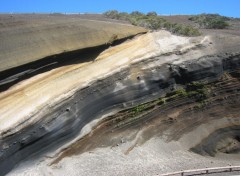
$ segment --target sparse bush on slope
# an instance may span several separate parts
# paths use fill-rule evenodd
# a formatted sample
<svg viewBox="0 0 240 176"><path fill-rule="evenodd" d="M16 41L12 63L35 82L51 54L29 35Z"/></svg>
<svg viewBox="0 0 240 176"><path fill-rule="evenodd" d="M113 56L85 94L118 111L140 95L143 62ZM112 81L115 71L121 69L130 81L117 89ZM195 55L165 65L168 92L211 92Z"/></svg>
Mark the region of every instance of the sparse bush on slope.
<svg viewBox="0 0 240 176"><path fill-rule="evenodd" d="M200 28L213 29L224 29L228 27L229 27L229 23L227 22L231 19L230 18L218 15L219 14L201 14L199 15L193 16L188 19L192 21L193 21L198 24Z"/></svg>
<svg viewBox="0 0 240 176"><path fill-rule="evenodd" d="M129 14L125 12L123 12L119 13L119 12L115 10L111 10L104 13L105 16L112 19L123 20L129 21L132 25L139 26L153 30L165 29L175 34L187 36L196 36L200 35L200 33L197 29L190 26L186 26L181 24L175 24L171 23L164 19L158 16L156 12L150 12L145 15L145 14L138 11L135 11Z"/></svg>

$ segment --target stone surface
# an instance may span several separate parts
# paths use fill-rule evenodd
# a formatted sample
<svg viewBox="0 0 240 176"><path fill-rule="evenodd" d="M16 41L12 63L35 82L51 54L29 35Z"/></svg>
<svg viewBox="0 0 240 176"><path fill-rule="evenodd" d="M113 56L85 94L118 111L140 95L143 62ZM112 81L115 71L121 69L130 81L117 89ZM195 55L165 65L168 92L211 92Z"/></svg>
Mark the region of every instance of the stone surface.
<svg viewBox="0 0 240 176"><path fill-rule="evenodd" d="M52 159L47 159L38 166L39 160L30 166L25 164L31 170L25 170L25 166L19 167L22 173L33 173L40 175L48 174L57 175L61 173L68 175L90 175L112 173L118 175L139 173L143 175L157 174L161 171L175 171L179 169L190 168L189 161L195 158L194 163L196 167L200 163L210 163L211 159L194 154L187 150L194 146L189 139L195 139L194 144L196 144L219 127L211 129L211 125L215 126L214 118L209 122L210 126L205 126L203 131L200 127L201 123L197 124L195 131L207 135L197 138L195 133L187 133L191 137L179 138L174 142L167 143L162 136L147 143L132 150L129 155L123 154L121 145L134 145L134 138L126 142L118 143L115 151L110 148L98 149L96 155L86 152L79 156L62 159L59 164L48 166L55 158L54 154L58 153L83 135L83 127L91 122L115 113L120 110L136 106L140 103L146 102L160 97L179 87L184 87L188 82L197 81L214 82L226 72L234 72L240 68L240 56L239 49L240 37L232 35L212 35L193 38L175 36L165 31L158 31L145 34L103 51L94 60L78 63L64 65L42 73L25 80L0 93L0 166L1 174L7 173L17 164L28 157L28 161L38 153L38 158L43 158L48 151ZM229 162L216 159L216 165L226 164ZM167 160L166 164L158 168L160 160L162 164ZM176 165L171 169L171 161ZM101 158L107 158L103 164ZM142 134L140 129L136 128L140 131L138 137ZM76 171L79 166L83 168ZM139 164L143 169L139 170ZM221 122L226 125L230 123ZM232 159L232 163L237 163ZM96 122L89 127L94 126ZM163 158L159 159L165 153Z"/></svg>
<svg viewBox="0 0 240 176"><path fill-rule="evenodd" d="M0 14L0 39L1 43L0 48L0 72L12 68L26 64L43 58L49 56L67 52L101 45L105 45L112 40L114 35L116 39L121 39L136 35L136 34L146 32L146 30L142 28L132 26L132 25L114 22L102 21L90 19L84 19L79 16L63 15L47 15L29 14L25 15L5 14Z"/></svg>

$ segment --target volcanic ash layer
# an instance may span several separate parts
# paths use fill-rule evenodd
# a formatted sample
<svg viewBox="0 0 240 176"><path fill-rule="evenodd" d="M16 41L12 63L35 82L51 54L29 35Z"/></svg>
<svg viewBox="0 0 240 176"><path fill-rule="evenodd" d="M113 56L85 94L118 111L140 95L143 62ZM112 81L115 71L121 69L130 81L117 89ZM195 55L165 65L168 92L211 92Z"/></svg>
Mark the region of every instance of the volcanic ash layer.
<svg viewBox="0 0 240 176"><path fill-rule="evenodd" d="M91 150L99 146L98 142L92 146L88 146L92 139L87 136L82 137L85 142L79 144L79 136L83 136L83 127L97 119L93 124L98 124L91 133L96 141L102 140L104 146L119 145L115 140L111 141L111 133L125 133L129 131L127 141L133 141L140 136L144 139L125 152L126 156L136 146L153 137L157 137L165 143L172 141L178 141L178 147L185 152L193 151L200 154L213 155L220 151L236 151L234 147L229 150L223 142L211 144L203 142L216 136L215 132L219 130L222 135L226 138L238 141L239 137L238 126L239 99L240 37L228 35L228 39L233 41L224 46L225 38L211 35L191 38L175 36L165 31L159 31L145 34L103 51L94 61L70 65L66 65L35 76L23 81L0 94L1 109L0 126L1 141L0 146L0 167L1 173L6 173L22 160L31 155L41 152L40 158L47 152L59 148L58 152L50 162L51 166L47 166L51 173L56 172L50 168L60 161L64 162L65 157ZM161 128L156 131L156 125L144 134L139 126L150 123L155 119ZM94 137L99 133L94 133L99 128L101 136ZM234 135L230 135L224 128L228 131L232 130ZM205 111L201 111L208 106L212 108ZM204 130L197 128L205 124ZM225 119L231 116L232 122ZM109 140L103 137L109 135ZM218 119L220 123L213 123ZM62 145L66 149L60 150ZM112 139L119 140L118 136ZM123 173L118 171L123 174L129 174L130 172ZM78 147L86 145L85 148Z"/></svg>

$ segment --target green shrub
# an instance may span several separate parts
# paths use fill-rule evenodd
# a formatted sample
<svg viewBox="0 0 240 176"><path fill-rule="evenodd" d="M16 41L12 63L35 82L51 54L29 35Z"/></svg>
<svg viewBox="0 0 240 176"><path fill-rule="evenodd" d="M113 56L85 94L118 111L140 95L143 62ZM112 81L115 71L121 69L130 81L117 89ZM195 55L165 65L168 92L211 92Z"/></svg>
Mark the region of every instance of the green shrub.
<svg viewBox="0 0 240 176"><path fill-rule="evenodd" d="M106 11L108 12L103 13L106 17L114 19L118 19L119 15L118 17L118 11L116 10L109 10L111 11Z"/></svg>
<svg viewBox="0 0 240 176"><path fill-rule="evenodd" d="M187 93L185 89L179 89L174 91L173 91L166 94L166 97L172 97L183 96L187 96Z"/></svg>
<svg viewBox="0 0 240 176"><path fill-rule="evenodd" d="M188 84L186 88L186 90L188 93L188 97L193 97L197 100L195 101L201 101L207 98L209 94L208 89L203 83L195 82Z"/></svg>
<svg viewBox="0 0 240 176"><path fill-rule="evenodd" d="M156 17L157 15L157 13L153 11L154 12L149 12L148 11L147 16L152 16Z"/></svg>
<svg viewBox="0 0 240 176"><path fill-rule="evenodd" d="M119 12L115 10L111 10L104 13L105 16L109 18L121 20L129 21L132 25L139 26L149 29L154 30L165 29L171 32L179 35L190 36L196 36L200 35L200 33L197 29L190 26L187 26L179 24L173 24L162 18L158 16L156 12L150 12L145 15L145 14L138 11L135 11L129 14L125 12L119 13Z"/></svg>
<svg viewBox="0 0 240 176"><path fill-rule="evenodd" d="M145 105L141 104L142 105L135 106L132 110L133 113L137 114L143 112L145 109Z"/></svg>
<svg viewBox="0 0 240 176"><path fill-rule="evenodd" d="M123 20L128 21L130 15L129 14L125 12L122 12L118 14L118 18L119 20Z"/></svg>
<svg viewBox="0 0 240 176"><path fill-rule="evenodd" d="M200 28L215 29L224 29L228 27L229 27L229 23L227 22L231 19L230 18L218 15L219 14L200 14L202 15L198 15L190 17L189 20L193 21L198 24Z"/></svg>
<svg viewBox="0 0 240 176"><path fill-rule="evenodd" d="M145 14L141 12L137 11L133 11L130 15L135 16L144 16Z"/></svg>
<svg viewBox="0 0 240 176"><path fill-rule="evenodd" d="M229 25L227 22L221 19L213 19L209 24L208 28L217 29L224 29L228 27Z"/></svg>

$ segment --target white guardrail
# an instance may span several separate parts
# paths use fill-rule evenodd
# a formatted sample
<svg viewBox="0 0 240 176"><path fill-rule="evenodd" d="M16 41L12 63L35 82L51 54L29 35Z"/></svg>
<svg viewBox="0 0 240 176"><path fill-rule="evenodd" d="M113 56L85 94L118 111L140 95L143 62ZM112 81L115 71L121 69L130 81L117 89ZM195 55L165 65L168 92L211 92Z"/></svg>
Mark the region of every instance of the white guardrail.
<svg viewBox="0 0 240 176"><path fill-rule="evenodd" d="M240 166L228 166L226 167L222 167L206 168L202 169L188 170L181 171L169 173L163 174L159 174L162 176L185 176L198 175L209 174L216 173L229 172L240 171Z"/></svg>

